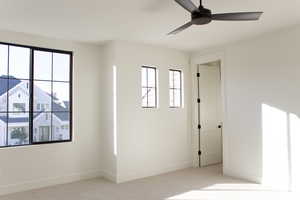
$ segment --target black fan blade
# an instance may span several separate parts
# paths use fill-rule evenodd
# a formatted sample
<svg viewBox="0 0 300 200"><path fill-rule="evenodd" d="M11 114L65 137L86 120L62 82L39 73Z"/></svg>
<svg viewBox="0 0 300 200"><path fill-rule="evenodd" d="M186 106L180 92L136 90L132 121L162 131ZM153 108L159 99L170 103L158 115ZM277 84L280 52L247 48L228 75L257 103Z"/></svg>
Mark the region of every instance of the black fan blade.
<svg viewBox="0 0 300 200"><path fill-rule="evenodd" d="M264 13L262 12L241 12L239 13L232 13L214 14L212 16L212 20L231 21L252 21L259 20L260 16Z"/></svg>
<svg viewBox="0 0 300 200"><path fill-rule="evenodd" d="M167 34L170 35L174 35L186 29L192 25L194 24L191 22L189 22L185 24L180 27L169 33Z"/></svg>
<svg viewBox="0 0 300 200"><path fill-rule="evenodd" d="M188 11L192 13L194 11L198 9L195 5L191 0L175 0L175 1Z"/></svg>

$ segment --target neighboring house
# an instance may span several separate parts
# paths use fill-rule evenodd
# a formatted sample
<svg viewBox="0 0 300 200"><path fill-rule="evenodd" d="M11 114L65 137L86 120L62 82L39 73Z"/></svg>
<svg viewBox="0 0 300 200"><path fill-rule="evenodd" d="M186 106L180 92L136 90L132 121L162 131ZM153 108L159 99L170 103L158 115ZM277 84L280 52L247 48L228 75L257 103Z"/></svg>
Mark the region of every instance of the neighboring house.
<svg viewBox="0 0 300 200"><path fill-rule="evenodd" d="M17 79L11 78L8 85L7 76L0 76L0 146L6 146L6 140L9 145L20 145L29 143L29 82ZM51 95L41 89L35 85L34 88L34 99L33 130L33 142L39 142L61 140L69 140L69 102L63 102L53 96L53 101L51 104ZM7 107L10 113L7 115ZM7 94L8 96L8 108L7 105Z"/></svg>

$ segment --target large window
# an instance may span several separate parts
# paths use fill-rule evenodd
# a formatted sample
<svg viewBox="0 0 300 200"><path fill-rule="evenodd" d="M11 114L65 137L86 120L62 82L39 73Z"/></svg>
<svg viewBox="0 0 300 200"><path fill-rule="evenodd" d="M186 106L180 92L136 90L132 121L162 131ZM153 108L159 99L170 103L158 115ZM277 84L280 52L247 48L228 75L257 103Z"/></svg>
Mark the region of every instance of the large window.
<svg viewBox="0 0 300 200"><path fill-rule="evenodd" d="M156 68L152 67L147 67L143 66L142 69L142 107L145 108L156 108L157 106L157 81Z"/></svg>
<svg viewBox="0 0 300 200"><path fill-rule="evenodd" d="M65 142L72 140L72 81L72 52L17 45L4 43L0 43L0 147L27 145L46 143Z"/></svg>
<svg viewBox="0 0 300 200"><path fill-rule="evenodd" d="M182 74L180 70L169 70L169 101L170 99L169 106L172 108L178 108L182 107Z"/></svg>

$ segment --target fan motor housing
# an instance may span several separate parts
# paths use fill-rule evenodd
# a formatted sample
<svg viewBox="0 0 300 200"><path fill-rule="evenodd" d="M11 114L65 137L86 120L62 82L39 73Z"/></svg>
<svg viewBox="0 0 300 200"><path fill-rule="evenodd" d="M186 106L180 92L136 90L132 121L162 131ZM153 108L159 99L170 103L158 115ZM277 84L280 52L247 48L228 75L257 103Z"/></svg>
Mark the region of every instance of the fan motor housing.
<svg viewBox="0 0 300 200"><path fill-rule="evenodd" d="M211 10L207 9L203 7L201 7L196 11L191 13L191 17L193 22L193 24L198 25L202 25L210 23L212 20L212 15Z"/></svg>

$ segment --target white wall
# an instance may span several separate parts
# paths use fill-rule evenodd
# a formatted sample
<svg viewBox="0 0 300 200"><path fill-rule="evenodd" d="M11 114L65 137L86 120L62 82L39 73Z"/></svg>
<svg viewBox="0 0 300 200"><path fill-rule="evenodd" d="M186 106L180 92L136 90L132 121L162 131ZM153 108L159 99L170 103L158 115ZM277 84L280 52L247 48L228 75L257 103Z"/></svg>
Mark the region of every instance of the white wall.
<svg viewBox="0 0 300 200"><path fill-rule="evenodd" d="M102 51L103 63L101 71L101 83L99 86L100 90L103 92L101 98L102 107L101 118L101 147L102 161L101 159L103 173L104 177L112 181L116 182L117 176L117 158L114 151L116 147L115 146L116 137L114 135L114 123L118 123L114 121L114 95L113 68L115 65L115 47L111 42L102 46Z"/></svg>
<svg viewBox="0 0 300 200"><path fill-rule="evenodd" d="M190 114L189 110L190 90L190 84L189 58L187 54L179 51L143 45L134 44L123 42L114 42L113 45L115 49L115 63L117 70L117 143L118 150L117 157L117 181L121 182L183 168L191 166L191 157L190 148L191 144L190 133ZM158 103L159 105L157 109L145 109L141 108L141 67L144 65L153 66L158 68ZM168 69L172 68L183 70L184 78L184 108L178 109L173 109L169 108L169 84Z"/></svg>
<svg viewBox="0 0 300 200"><path fill-rule="evenodd" d="M99 77L101 73L101 47L51 39L18 33L1 31L0 34L1 41L49 48L53 48L65 50L70 50L74 52L74 81L73 85L74 95L73 133L74 139L72 143L50 144L34 146L6 148L0 149L0 194L18 191L77 180L84 178L99 176L101 173L101 157L100 132L101 98L100 81Z"/></svg>
<svg viewBox="0 0 300 200"><path fill-rule="evenodd" d="M52 39L19 33L1 31L0 36L2 41L20 44L74 51L74 96L73 143L67 143L7 148L0 149L0 194L8 193L78 180L82 178L96 177L102 175L113 181L120 182L153 175L191 166L190 140L189 101L190 89L189 78L190 74L189 67L189 58L187 54L179 51L156 47L118 42L112 42L101 46L97 46ZM142 65L150 65L158 68L159 78L159 109L141 109L141 77L140 70ZM168 68L181 69L184 75L184 109L169 109ZM117 107L117 120L115 121L114 110L113 69L114 65L116 67L117 83L116 103ZM119 132L114 132L116 128Z"/></svg>
<svg viewBox="0 0 300 200"><path fill-rule="evenodd" d="M288 144L288 135L291 134L288 119L288 115L293 114L299 117L300 111L299 103L300 101L299 84L300 66L299 60L300 44L299 36L300 32L300 27L269 34L247 41L239 42L225 47L221 47L217 50L206 50L193 53L192 58L192 63L202 57L206 57L221 52L225 55L222 62L226 65L222 72L225 78L226 110L226 139L224 142L224 148L226 151L224 158L224 170L225 174L250 180L283 187L288 185L288 171L289 167Z"/></svg>
<svg viewBox="0 0 300 200"><path fill-rule="evenodd" d="M76 180L81 178L94 177L102 174L113 181L121 182L191 166L191 84L191 70L189 66L189 55L183 52L162 48L123 42L112 42L103 46L95 46L2 31L0 37L2 41L74 51L74 141L70 143L54 144L0 149L0 194ZM279 177L283 184L287 185L287 153L288 134L295 136L298 129L294 119L299 116L300 110L298 103L300 99L299 89L300 81L299 77L300 71L298 56L300 51L299 28L264 36L252 40L237 43L211 51L201 51L193 53L191 60L193 64L201 57L208 57L212 54L222 55L223 61L224 91L226 103L224 150L224 170L225 174L259 182L274 183L270 178ZM158 67L159 103L158 109L141 109L141 78L140 69L143 64ZM168 68L176 68L184 71L184 109L169 109ZM114 123L113 65L117 70L117 121ZM289 124L289 120L293 120L293 124L285 128ZM114 136L115 125L118 130ZM286 118L286 123L280 123ZM114 151L117 144L117 152Z"/></svg>

